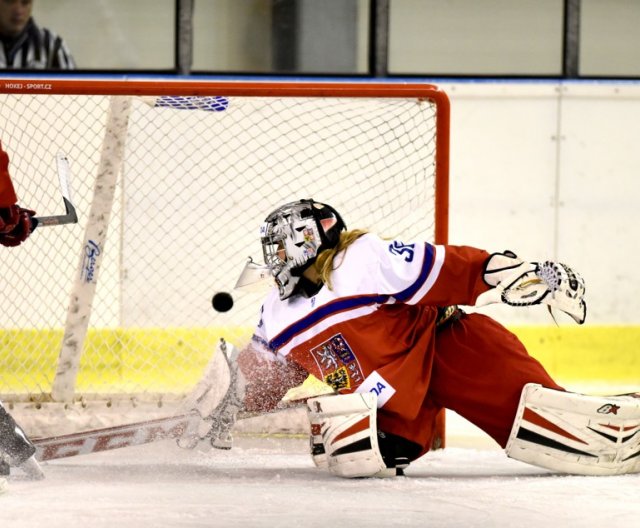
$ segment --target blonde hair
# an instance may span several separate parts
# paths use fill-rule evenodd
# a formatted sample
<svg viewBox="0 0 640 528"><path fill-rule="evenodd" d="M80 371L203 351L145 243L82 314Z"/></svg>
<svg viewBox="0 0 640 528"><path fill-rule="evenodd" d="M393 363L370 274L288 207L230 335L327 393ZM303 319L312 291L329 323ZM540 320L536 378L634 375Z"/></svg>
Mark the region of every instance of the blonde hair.
<svg viewBox="0 0 640 528"><path fill-rule="evenodd" d="M349 246L369 231L358 229L341 232L338 243L334 248L323 250L318 256L314 264L314 266L322 281L330 289L332 289L331 280L330 276L333 270L337 268L340 264L339 262L334 268L334 262L336 255L342 251L346 251Z"/></svg>

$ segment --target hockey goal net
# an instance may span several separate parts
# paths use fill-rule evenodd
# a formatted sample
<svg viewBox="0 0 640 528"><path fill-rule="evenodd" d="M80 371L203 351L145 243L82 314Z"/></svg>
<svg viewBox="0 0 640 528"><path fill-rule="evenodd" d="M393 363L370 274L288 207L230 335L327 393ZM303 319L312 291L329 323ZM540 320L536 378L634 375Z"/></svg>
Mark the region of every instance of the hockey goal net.
<svg viewBox="0 0 640 528"><path fill-rule="evenodd" d="M310 197L333 204L351 227L368 228L382 235L447 242L447 213L449 108L446 95L435 87L422 84L342 83L86 81L17 79L0 82L0 139L10 158L10 171L22 206L35 209L40 216L64 213L56 169L56 156L65 155L70 166L72 195L79 219L77 224L39 228L25 244L2 252L0 331L0 399L17 411L25 408L39 424L46 423L44 411L54 409L58 425L62 416L111 408L122 414L146 404L159 409L183 397L198 380L220 337L239 346L248 339L257 320L262 292L236 292L234 310L221 314L211 310L213 292L231 291L248 256L261 257L257 230L267 213L285 201Z"/></svg>

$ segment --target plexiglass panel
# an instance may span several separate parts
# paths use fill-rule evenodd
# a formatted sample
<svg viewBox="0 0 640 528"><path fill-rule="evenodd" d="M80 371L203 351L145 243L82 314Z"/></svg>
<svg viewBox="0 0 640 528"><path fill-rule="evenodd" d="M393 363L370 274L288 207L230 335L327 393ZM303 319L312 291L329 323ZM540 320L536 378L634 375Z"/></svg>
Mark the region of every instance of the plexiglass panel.
<svg viewBox="0 0 640 528"><path fill-rule="evenodd" d="M49 28L64 38L74 57L79 69L108 70L173 69L175 61L175 23L176 4L175 0L33 0L33 16L38 24Z"/></svg>
<svg viewBox="0 0 640 528"><path fill-rule="evenodd" d="M493 75L558 75L562 73L563 0L468 0L390 0L389 72L394 74Z"/></svg>
<svg viewBox="0 0 640 528"><path fill-rule="evenodd" d="M579 74L585 76L640 76L640 3L636 0L582 0L581 11L581 32Z"/></svg>

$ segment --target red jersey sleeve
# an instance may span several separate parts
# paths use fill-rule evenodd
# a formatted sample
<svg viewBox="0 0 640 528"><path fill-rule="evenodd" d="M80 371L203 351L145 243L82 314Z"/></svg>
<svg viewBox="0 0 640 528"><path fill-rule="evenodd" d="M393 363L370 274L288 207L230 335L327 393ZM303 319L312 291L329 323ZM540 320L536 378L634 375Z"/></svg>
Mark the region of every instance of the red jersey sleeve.
<svg viewBox="0 0 640 528"><path fill-rule="evenodd" d="M17 204L17 198L10 176L8 169L9 163L9 158L7 153L2 148L1 142L0 145L0 207L8 207Z"/></svg>
<svg viewBox="0 0 640 528"><path fill-rule="evenodd" d="M490 254L483 250L467 246L443 245L434 245L422 242L385 241L376 237L368 236L361 245L359 268L363 277L359 280L363 285L363 290L374 290L378 293L390 295L400 302L408 304L425 304L439 306L456 304L473 305L477 297L489 288L483 280L484 267Z"/></svg>
<svg viewBox="0 0 640 528"><path fill-rule="evenodd" d="M247 411L256 412L266 412L274 409L290 389L303 383L308 376L307 372L295 363L284 358L278 357L270 353L264 353L251 345L241 351L238 357L238 365L247 382L245 397L245 407Z"/></svg>
<svg viewBox="0 0 640 528"><path fill-rule="evenodd" d="M458 246L448 245L443 247L444 255L443 262L430 288L418 302L441 306L451 304L474 305L478 296L489 289L483 278L486 262L489 257L489 253L483 250L467 246Z"/></svg>

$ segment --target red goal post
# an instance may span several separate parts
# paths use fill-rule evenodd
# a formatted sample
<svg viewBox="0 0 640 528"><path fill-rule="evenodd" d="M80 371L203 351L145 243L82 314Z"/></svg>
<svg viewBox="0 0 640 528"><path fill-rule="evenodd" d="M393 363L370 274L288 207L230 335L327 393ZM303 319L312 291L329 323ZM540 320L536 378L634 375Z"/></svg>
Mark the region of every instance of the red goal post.
<svg viewBox="0 0 640 528"><path fill-rule="evenodd" d="M77 224L38 230L26 244L3 253L0 380L0 399L18 407L41 410L60 403L72 410L101 407L131 408L150 401L157 408L179 400L198 378L220 336L241 345L256 322L262 292L238 292L232 313L215 314L210 303L213 292L231 290L248 255L260 256L256 232L265 214L282 202L309 196L330 203L340 210L349 226L367 228L385 236L426 239L446 244L448 227L449 109L448 96L435 86L421 83L369 82L290 82L22 79L0 80L0 138L10 157L10 169L21 205L35 209L40 216L60 214L61 201L55 170L55 157L64 154L70 165L72 196L79 219Z"/></svg>

